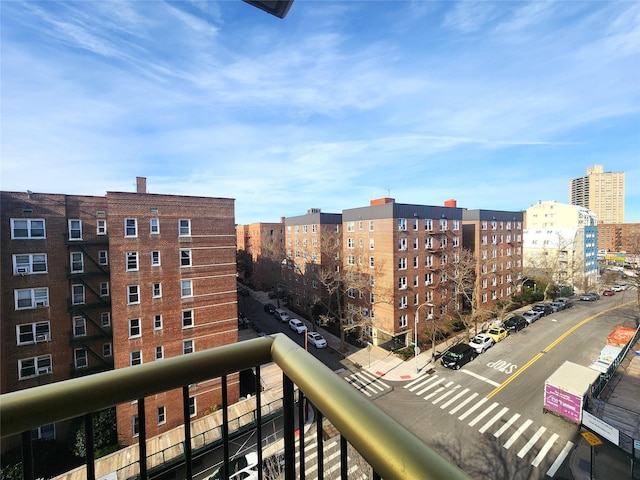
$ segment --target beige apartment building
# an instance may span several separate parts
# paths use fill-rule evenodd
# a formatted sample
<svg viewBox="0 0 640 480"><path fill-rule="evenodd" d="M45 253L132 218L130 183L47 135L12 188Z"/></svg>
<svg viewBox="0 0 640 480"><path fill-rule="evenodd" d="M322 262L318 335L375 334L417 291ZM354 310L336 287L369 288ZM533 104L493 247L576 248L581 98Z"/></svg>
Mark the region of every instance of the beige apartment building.
<svg viewBox="0 0 640 480"><path fill-rule="evenodd" d="M587 168L587 175L570 181L570 204L583 207L595 213L598 223L615 224L624 223L624 216L625 176L624 172L604 172L603 165L596 165Z"/></svg>
<svg viewBox="0 0 640 480"><path fill-rule="evenodd" d="M499 302L508 303L509 298L522 291L523 271L522 259L523 253L523 212L486 210L463 210L463 244L465 248L473 251L476 262L476 292L474 296L476 312L490 312L494 310Z"/></svg>
<svg viewBox="0 0 640 480"><path fill-rule="evenodd" d="M554 201L541 201L525 210L525 228L523 234L523 252L524 274L528 276L542 275L549 276L557 285L570 285L582 290L586 289L597 281L598 268L597 263L598 230L595 213L579 206L564 204Z"/></svg>
<svg viewBox="0 0 640 480"><path fill-rule="evenodd" d="M342 214L343 229L342 264L346 274L351 271L353 282L346 285L345 318L347 322L360 324L366 337L374 344L390 347L409 344L418 332L418 344L424 343L427 331L445 323L452 318L453 311L458 307L451 276L458 252L462 247L462 209L453 207L416 205L396 203L394 198L382 198L371 201L369 206L344 210Z"/></svg>

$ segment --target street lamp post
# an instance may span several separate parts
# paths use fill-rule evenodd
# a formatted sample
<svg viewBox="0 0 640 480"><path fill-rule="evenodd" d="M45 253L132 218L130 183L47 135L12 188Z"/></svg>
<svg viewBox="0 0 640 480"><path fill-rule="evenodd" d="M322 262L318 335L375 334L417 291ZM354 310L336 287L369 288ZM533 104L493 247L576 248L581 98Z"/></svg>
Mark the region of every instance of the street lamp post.
<svg viewBox="0 0 640 480"><path fill-rule="evenodd" d="M433 307L434 305L429 302L424 302L417 307L415 312L414 325L414 352L415 360L416 374L419 373L418 360L418 355L420 354L420 350L418 344L418 329L419 315L419 311L421 307L426 306Z"/></svg>

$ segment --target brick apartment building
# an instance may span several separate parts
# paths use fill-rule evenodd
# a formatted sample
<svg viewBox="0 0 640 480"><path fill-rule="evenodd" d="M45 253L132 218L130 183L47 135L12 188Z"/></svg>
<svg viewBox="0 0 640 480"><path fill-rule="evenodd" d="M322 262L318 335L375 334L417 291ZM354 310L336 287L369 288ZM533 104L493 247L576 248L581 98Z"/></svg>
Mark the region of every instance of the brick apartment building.
<svg viewBox="0 0 640 480"><path fill-rule="evenodd" d="M108 192L104 197L12 192L0 192L2 265L2 344L1 389L4 393L115 368L124 368L237 341L237 305L235 249L234 205L233 199L146 194L146 179L138 178L137 193ZM147 401L145 406L147 436L153 436L182 423L182 393L178 391ZM203 415L211 406L221 404L218 381L191 386L191 406L194 416ZM138 431L137 406L126 404L117 408L119 443L132 444ZM229 378L230 401L239 397L237 378ZM56 436L56 426L46 426L37 435L51 438Z"/></svg>
<svg viewBox="0 0 640 480"><path fill-rule="evenodd" d="M597 225L598 237L598 250L606 252L624 252L632 254L636 256L640 254L640 223L622 223L618 224L606 223L600 223Z"/></svg>
<svg viewBox="0 0 640 480"><path fill-rule="evenodd" d="M365 332L374 344L408 344L413 337L416 311L420 312L417 329L420 338L425 330L444 323L450 318L455 302L453 283L449 281L457 250L462 248L462 209L454 207L417 205L396 203L393 198L382 198L371 201L369 206L344 210L342 214L343 220L343 268L355 270L358 276L368 275L369 292L356 291L348 292L345 308L347 317L369 318ZM428 308L418 310L422 305Z"/></svg>
<svg viewBox="0 0 640 480"><path fill-rule="evenodd" d="M479 312L483 311L488 312L494 310L498 302L508 300L510 296L516 294L522 290L523 254L523 212L486 210L463 210L463 243L464 247L474 252L476 261L476 284L475 307Z"/></svg>
<svg viewBox="0 0 640 480"><path fill-rule="evenodd" d="M327 292L322 283L321 277L323 269L333 270L340 265L340 252L342 240L342 215L334 213L325 213L318 209L308 209L307 214L285 219L286 232L285 236L286 246L286 254L282 272L284 282L287 290L295 307L306 312L310 309L313 304L320 302L328 303Z"/></svg>
<svg viewBox="0 0 640 480"><path fill-rule="evenodd" d="M270 289L274 287L281 274L281 264L285 256L285 229L284 218L278 223L259 222L248 225L236 225L237 249L246 251L251 257L253 262L253 273L250 278L242 278L258 289Z"/></svg>

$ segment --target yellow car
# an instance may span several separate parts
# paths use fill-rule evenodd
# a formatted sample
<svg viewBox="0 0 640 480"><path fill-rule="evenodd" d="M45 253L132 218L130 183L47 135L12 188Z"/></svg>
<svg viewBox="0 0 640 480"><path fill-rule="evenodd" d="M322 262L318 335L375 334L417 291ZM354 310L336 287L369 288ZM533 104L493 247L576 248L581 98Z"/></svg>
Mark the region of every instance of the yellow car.
<svg viewBox="0 0 640 480"><path fill-rule="evenodd" d="M497 343L508 336L508 332L505 328L499 327L492 327L487 331L487 335L490 337Z"/></svg>

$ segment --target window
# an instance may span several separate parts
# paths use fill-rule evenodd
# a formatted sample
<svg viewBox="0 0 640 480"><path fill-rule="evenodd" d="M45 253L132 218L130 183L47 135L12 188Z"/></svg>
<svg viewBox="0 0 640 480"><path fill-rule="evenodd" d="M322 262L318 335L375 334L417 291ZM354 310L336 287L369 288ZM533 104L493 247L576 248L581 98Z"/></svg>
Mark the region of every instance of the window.
<svg viewBox="0 0 640 480"><path fill-rule="evenodd" d="M413 218L413 230L416 231L418 230L418 222L419 224L418 218Z"/></svg>
<svg viewBox="0 0 640 480"><path fill-rule="evenodd" d="M55 424L50 424L43 426L41 426L31 431L31 439L34 440L38 439L43 440L56 440L56 435Z"/></svg>
<svg viewBox="0 0 640 480"><path fill-rule="evenodd" d="M427 237L425 240L425 249L433 249L433 238L431 237Z"/></svg>
<svg viewBox="0 0 640 480"><path fill-rule="evenodd" d="M182 312L182 327L185 328L194 327L193 310L185 310L183 311Z"/></svg>
<svg viewBox="0 0 640 480"><path fill-rule="evenodd" d="M413 249L416 250L418 249L419 241L418 237L415 237L413 240Z"/></svg>
<svg viewBox="0 0 640 480"><path fill-rule="evenodd" d="M85 317L81 316L73 317L73 337L82 337L87 335L86 322Z"/></svg>
<svg viewBox="0 0 640 480"><path fill-rule="evenodd" d="M160 233L159 228L159 219L157 218L151 218L150 221L150 234L158 234Z"/></svg>
<svg viewBox="0 0 640 480"><path fill-rule="evenodd" d="M433 229L433 224L432 219L426 219L424 220L425 224L425 230L428 231L432 231Z"/></svg>
<svg viewBox="0 0 640 480"><path fill-rule="evenodd" d="M355 298L356 296L356 289L352 288L350 288L347 290L347 294L349 298Z"/></svg>
<svg viewBox="0 0 640 480"><path fill-rule="evenodd" d="M142 364L142 355L141 351L134 351L130 352L130 364L131 366L138 365Z"/></svg>
<svg viewBox="0 0 640 480"><path fill-rule="evenodd" d="M373 256L370 256L369 259L369 266L370 268L374 268L375 266L375 260Z"/></svg>
<svg viewBox="0 0 640 480"><path fill-rule="evenodd" d="M48 288L43 288L23 289L15 290L15 309L17 310L30 309L40 307L46 307L49 305Z"/></svg>
<svg viewBox="0 0 640 480"><path fill-rule="evenodd" d="M137 271L138 269L138 252L136 251L128 251L130 252L126 252L126 271Z"/></svg>
<svg viewBox="0 0 640 480"><path fill-rule="evenodd" d="M374 231L374 222L373 220L369 220L369 231Z"/></svg>
<svg viewBox="0 0 640 480"><path fill-rule="evenodd" d="M407 229L407 225L406 218L398 218L398 230L401 231L406 231Z"/></svg>
<svg viewBox="0 0 640 480"><path fill-rule="evenodd" d="M78 349L74 349L74 364L75 368L84 368L88 367L88 357L87 352L85 348L80 348Z"/></svg>
<svg viewBox="0 0 640 480"><path fill-rule="evenodd" d="M460 230L460 220L453 220L453 230L456 231Z"/></svg>
<svg viewBox="0 0 640 480"><path fill-rule="evenodd" d="M99 235L106 235L107 233L107 225L106 220L102 219L98 219L97 221L96 228L96 234Z"/></svg>
<svg viewBox="0 0 640 480"><path fill-rule="evenodd" d="M407 250L407 239L405 238L402 238L398 239L398 250L405 251L403 250Z"/></svg>
<svg viewBox="0 0 640 480"><path fill-rule="evenodd" d="M181 249L180 252L180 266L183 267L188 267L192 266L192 262L191 251L190 249Z"/></svg>
<svg viewBox="0 0 640 480"><path fill-rule="evenodd" d="M405 257L403 257L398 259L398 269L402 270L407 268L407 261Z"/></svg>
<svg viewBox="0 0 640 480"><path fill-rule="evenodd" d="M347 232L354 232L355 230L355 222L351 221L350 221L348 222L347 223Z"/></svg>
<svg viewBox="0 0 640 480"><path fill-rule="evenodd" d="M11 239L37 239L46 238L45 229L45 219L11 219Z"/></svg>
<svg viewBox="0 0 640 480"><path fill-rule="evenodd" d="M151 252L151 265L154 266L160 266L161 263L160 258L160 251L159 251L156 250Z"/></svg>
<svg viewBox="0 0 640 480"><path fill-rule="evenodd" d="M407 289L407 277L401 276L403 277L399 277L398 282L398 286L399 290L403 290Z"/></svg>
<svg viewBox="0 0 640 480"><path fill-rule="evenodd" d="M413 259L413 268L418 268L419 264L419 258L418 256L414 256Z"/></svg>
<svg viewBox="0 0 640 480"><path fill-rule="evenodd" d="M103 356L106 357L111 357L112 355L112 344L110 343L107 343L103 344Z"/></svg>
<svg viewBox="0 0 640 480"><path fill-rule="evenodd" d="M162 296L162 291L161 284L160 282L156 282L152 284L152 298L161 298Z"/></svg>
<svg viewBox="0 0 640 480"><path fill-rule="evenodd" d="M130 319L129 322L129 338L132 338L141 337L141 330L140 321L139 317L134 319Z"/></svg>
<svg viewBox="0 0 640 480"><path fill-rule="evenodd" d="M81 220L68 220L69 236L69 240L82 240L82 224Z"/></svg>
<svg viewBox="0 0 640 480"><path fill-rule="evenodd" d="M452 242L453 240L453 247L459 247L460 245L459 240L459 236L454 236Z"/></svg>
<svg viewBox="0 0 640 480"><path fill-rule="evenodd" d="M370 250L373 250L374 248L374 238L369 238L369 246Z"/></svg>
<svg viewBox="0 0 640 480"><path fill-rule="evenodd" d="M124 221L125 233L125 237L136 237L138 236L137 231L137 219L135 218L125 218Z"/></svg>
<svg viewBox="0 0 640 480"><path fill-rule="evenodd" d="M51 355L46 355L44 356L36 357L18 360L19 379L21 380L38 376L52 373L52 368Z"/></svg>
<svg viewBox="0 0 640 480"><path fill-rule="evenodd" d="M47 273L47 254L20 254L18 255L13 255L13 271L14 275L21 275L34 274Z"/></svg>
<svg viewBox="0 0 640 480"><path fill-rule="evenodd" d="M407 325L407 315L405 314L399 316L399 328L405 328Z"/></svg>
<svg viewBox="0 0 640 480"><path fill-rule="evenodd" d="M181 297L183 298L188 297L192 297L193 295L192 284L192 280L182 280L181 283Z"/></svg>
<svg viewBox="0 0 640 480"><path fill-rule="evenodd" d="M191 226L190 219L179 219L179 235L180 237L189 236L191 235Z"/></svg>
<svg viewBox="0 0 640 480"><path fill-rule="evenodd" d="M353 248L355 247L355 243L354 238L347 238L347 248Z"/></svg>
<svg viewBox="0 0 640 480"><path fill-rule="evenodd" d="M98 252L98 261L100 265L108 265L108 252L104 250Z"/></svg>
<svg viewBox="0 0 640 480"><path fill-rule="evenodd" d="M154 330L161 330L163 327L163 323L162 316L161 314L158 314L154 315Z"/></svg>
<svg viewBox="0 0 640 480"><path fill-rule="evenodd" d="M71 273L81 273L84 271L83 254L82 252L70 252L70 265Z"/></svg>
<svg viewBox="0 0 640 480"><path fill-rule="evenodd" d="M158 360L163 359L164 357L164 351L163 346L156 346L155 349L155 359Z"/></svg>
<svg viewBox="0 0 640 480"><path fill-rule="evenodd" d="M406 309L407 307L407 296L400 296L398 299L398 305L399 309Z"/></svg>
<svg viewBox="0 0 640 480"><path fill-rule="evenodd" d="M134 414L133 416L132 414L132 436L135 437L139 435L139 421L138 414Z"/></svg>
<svg viewBox="0 0 640 480"><path fill-rule="evenodd" d="M192 340L187 340L183 341L183 354L187 354L195 352L194 351L194 341Z"/></svg>
<svg viewBox="0 0 640 480"><path fill-rule="evenodd" d="M190 417L196 416L197 412L196 404L196 400L195 397L190 397L189 400L189 413Z"/></svg>
<svg viewBox="0 0 640 480"><path fill-rule="evenodd" d="M102 312L101 315L101 323L102 327L109 327L110 325L110 312Z"/></svg>
<svg viewBox="0 0 640 480"><path fill-rule="evenodd" d="M317 228L317 224L312 224L312 233L317 233L318 229Z"/></svg>
<svg viewBox="0 0 640 480"><path fill-rule="evenodd" d="M351 254L350 254L348 255L347 256L347 264L350 265L355 265L355 255Z"/></svg>
<svg viewBox="0 0 640 480"><path fill-rule="evenodd" d="M157 408L157 424L160 425L164 424L166 421L166 415L165 406L161 406Z"/></svg>
<svg viewBox="0 0 640 480"><path fill-rule="evenodd" d="M433 283L433 274L431 273L426 273L425 276L425 285L428 286L432 285Z"/></svg>
<svg viewBox="0 0 640 480"><path fill-rule="evenodd" d="M100 282L100 295L101 297L105 297L109 296L109 283L107 282Z"/></svg>
<svg viewBox="0 0 640 480"><path fill-rule="evenodd" d="M128 304L136 304L140 303L139 290L139 286L137 285L131 285L127 287L128 291Z"/></svg>
<svg viewBox="0 0 640 480"><path fill-rule="evenodd" d="M17 345L24 345L42 342L50 340L50 322L39 322L35 323L17 325L16 328Z"/></svg>

